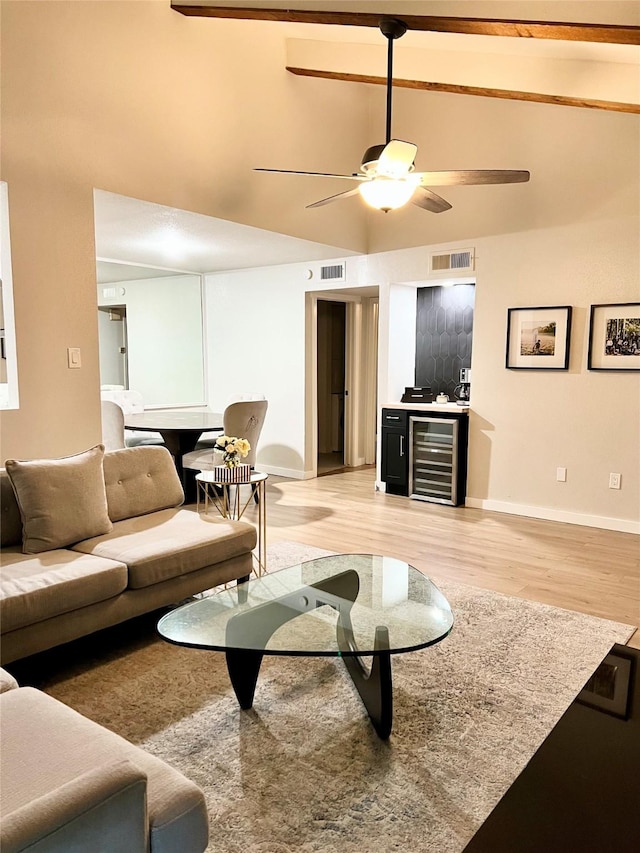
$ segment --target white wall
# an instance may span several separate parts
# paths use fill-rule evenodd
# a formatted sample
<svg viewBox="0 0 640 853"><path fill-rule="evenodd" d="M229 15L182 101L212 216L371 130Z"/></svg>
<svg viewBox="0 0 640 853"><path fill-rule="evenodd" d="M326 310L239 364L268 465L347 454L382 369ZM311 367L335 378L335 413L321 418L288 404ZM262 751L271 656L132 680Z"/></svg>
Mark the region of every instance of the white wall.
<svg viewBox="0 0 640 853"><path fill-rule="evenodd" d="M468 499L470 505L609 528L640 532L640 378L637 372L620 373L586 370L590 304L638 301L640 294L640 224L637 216L622 217L467 241L478 252L473 344ZM569 371L514 371L505 369L506 320L508 307L572 304L573 310ZM386 265L402 279L416 278L427 266L430 251L455 248L453 243L386 253L370 257L378 276ZM609 472L623 473L623 488L619 491L608 489ZM567 483L556 482L556 467L567 467Z"/></svg>
<svg viewBox="0 0 640 853"><path fill-rule="evenodd" d="M321 264L294 264L208 275L205 279L205 306L207 351L208 394L209 406L220 411L232 394L254 391L264 393L270 403L260 442L258 461L263 469L271 473L301 478L310 476L316 462L305 450L305 370L305 293L320 292L318 271ZM349 282L331 283L330 291L356 285L367 258L345 258ZM315 274L308 278L310 268Z"/></svg>
<svg viewBox="0 0 640 853"><path fill-rule="evenodd" d="M146 406L185 406L202 404L205 400L201 278L192 274L122 282L113 285L103 284L98 287L98 300L100 305L126 305L127 319L128 363L129 388L141 392ZM111 288L116 290L116 296L104 297L104 291Z"/></svg>
<svg viewBox="0 0 640 853"><path fill-rule="evenodd" d="M640 381L637 373L590 372L586 368L589 306L594 303L637 301L640 276L640 230L638 218L629 215L598 222L588 221L560 227L464 241L477 251L468 490L469 505L608 528L640 532L640 441ZM246 387L263 389L271 403L258 458L267 471L305 477L304 292L311 287L305 276L306 264L207 276L206 292L209 317L209 350L210 398L217 408L228 394ZM351 262L351 278L344 285L380 285L379 403L397 402L405 385L414 383L416 286L428 266L430 251L456 248L456 243L375 254ZM567 304L574 306L569 371L510 371L504 365L508 307ZM248 344L246 335L227 322L219 306L235 302L243 305L243 319L255 335ZM608 488L608 472L622 473L623 487L619 492ZM568 469L567 482L558 484L555 478L558 465Z"/></svg>

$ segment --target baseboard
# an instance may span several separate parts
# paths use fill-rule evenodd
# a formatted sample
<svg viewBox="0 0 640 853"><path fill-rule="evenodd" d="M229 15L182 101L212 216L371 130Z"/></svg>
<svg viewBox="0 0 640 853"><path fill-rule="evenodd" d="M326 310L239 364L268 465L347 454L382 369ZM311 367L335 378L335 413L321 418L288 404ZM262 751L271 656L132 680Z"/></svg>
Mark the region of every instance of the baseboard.
<svg viewBox="0 0 640 853"><path fill-rule="evenodd" d="M256 465L256 470L269 474L300 480L310 479L315 476L313 472L308 472L297 469L290 469L264 464L257 462Z"/></svg>
<svg viewBox="0 0 640 853"><path fill-rule="evenodd" d="M547 520L636 534L640 534L640 522L624 519L591 515L545 507L516 504L502 501L488 500L466 497L465 506L498 512L542 519Z"/></svg>

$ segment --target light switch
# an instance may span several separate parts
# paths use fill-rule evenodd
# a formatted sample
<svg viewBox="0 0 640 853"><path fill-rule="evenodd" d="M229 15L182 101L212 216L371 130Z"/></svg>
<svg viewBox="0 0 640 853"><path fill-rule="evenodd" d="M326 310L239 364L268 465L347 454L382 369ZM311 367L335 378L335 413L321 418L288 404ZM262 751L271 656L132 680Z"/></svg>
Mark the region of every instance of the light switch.
<svg viewBox="0 0 640 853"><path fill-rule="evenodd" d="M81 355L80 348L67 348L68 360L68 367L71 369L76 369L81 367Z"/></svg>

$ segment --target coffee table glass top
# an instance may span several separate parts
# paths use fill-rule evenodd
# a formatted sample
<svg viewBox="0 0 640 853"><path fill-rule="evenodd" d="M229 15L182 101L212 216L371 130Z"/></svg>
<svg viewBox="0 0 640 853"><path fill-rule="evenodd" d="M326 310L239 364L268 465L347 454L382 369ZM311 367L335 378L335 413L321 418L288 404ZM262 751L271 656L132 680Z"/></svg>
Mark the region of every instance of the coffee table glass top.
<svg viewBox="0 0 640 853"><path fill-rule="evenodd" d="M381 652L376 641L376 630L381 627L388 628L388 653L407 652L437 643L450 633L454 619L447 600L430 579L405 562L394 558L371 555L336 555L321 558L277 571L179 607L161 618L157 628L164 639L179 645L225 651L230 649L253 650L272 655L326 656L375 655ZM349 629L350 649L345 649L336 632L337 621Z"/></svg>

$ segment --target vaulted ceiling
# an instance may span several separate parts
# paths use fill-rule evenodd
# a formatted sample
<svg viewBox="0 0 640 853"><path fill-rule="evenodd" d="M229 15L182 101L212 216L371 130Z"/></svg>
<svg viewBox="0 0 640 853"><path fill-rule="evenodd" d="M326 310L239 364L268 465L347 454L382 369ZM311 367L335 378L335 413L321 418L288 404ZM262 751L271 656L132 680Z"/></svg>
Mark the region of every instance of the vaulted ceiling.
<svg viewBox="0 0 640 853"><path fill-rule="evenodd" d="M184 15L269 21L287 29L287 69L296 75L378 84L385 84L385 41L377 30L381 16L400 18L409 28L396 50L394 81L395 87L472 95L640 113L640 3L613 0L571 2L510 2L454 0L447 2L342 2L257 0L220 4L207 0L184 3L174 0L172 7Z"/></svg>
<svg viewBox="0 0 640 853"><path fill-rule="evenodd" d="M394 53L394 89L407 91L413 113L420 109L421 92L444 93L462 107L454 113L468 116L468 133L478 128L476 106L508 100L537 103L551 124L566 106L573 115L595 110L604 113L640 113L640 4L634 0L571 0L522 2L509 0L477 0L365 2L324 2L320 0L227 0L223 4L202 0L185 3L173 0L174 13L202 20L203 33L212 32L220 19L244 21L256 31L277 32L283 40L282 65L297 81L313 78L344 82L345 87L358 83L372 84L372 92L385 82L387 44L379 29L380 18L391 14L407 23L408 32L396 43ZM136 206L134 199L119 199L117 205L127 205L128 217L111 217L111 225L98 224L99 257L128 257L139 263L154 263L182 269L209 270L246 266L247 256L255 266L258 246L264 246L264 264L298 260L301 252L313 257L338 256L343 250L286 237L252 229L212 219L203 225L205 231L224 234L224 240L208 238L209 246L226 246L215 257L185 256L186 237L180 244L181 258L173 260L167 253L176 247L162 239L162 253L147 240L143 248L120 245L127 235L118 234ZM322 158L313 158L303 146L296 156L274 148L248 165L298 169L331 167L330 146ZM472 158L459 158L461 166L533 167L533 152L523 144L509 156L499 150L486 164L477 148ZM343 187L303 180L294 187L306 190L304 205ZM427 94L423 101L430 114L421 134L411 141L432 142L427 133L436 124L441 136L446 129ZM195 214L168 209L174 234L190 235ZM136 204L137 232L151 232L158 215L148 205ZM411 235L408 228L423 229L421 217L406 214L400 231L407 245L422 241L422 233ZM390 233L386 243L376 236L381 247L399 245L389 220L369 226ZM254 186L272 191L275 187L295 188L272 177L256 178ZM517 195L492 188L486 192L497 208ZM468 214L472 199L484 200L484 189L464 196L465 207L457 207L456 217ZM442 222L428 219L430 240L448 238L437 230ZM421 162L427 167L438 158L435 151L422 147ZM377 100L370 103L372 127L381 126L381 116L375 113ZM326 126L327 146L340 132L340 126ZM403 128L405 132L408 105L405 100ZM468 222L460 230L475 233ZM337 168L349 171L348 160ZM371 142L382 142L376 135L374 131ZM404 103L398 102L400 119ZM490 145L498 148L495 136Z"/></svg>

